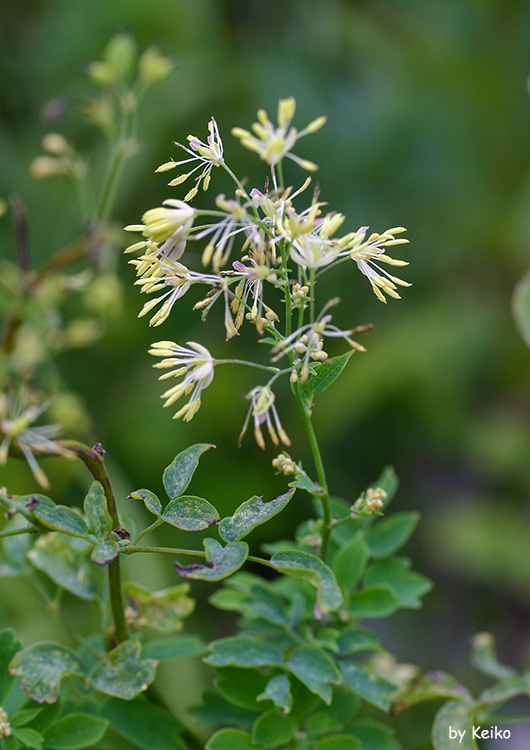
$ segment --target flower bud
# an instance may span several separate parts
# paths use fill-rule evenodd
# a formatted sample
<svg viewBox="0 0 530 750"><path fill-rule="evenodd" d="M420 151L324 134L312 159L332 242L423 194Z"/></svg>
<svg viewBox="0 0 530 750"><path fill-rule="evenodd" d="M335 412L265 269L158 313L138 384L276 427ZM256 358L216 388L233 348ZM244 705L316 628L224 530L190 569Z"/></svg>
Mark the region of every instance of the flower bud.
<svg viewBox="0 0 530 750"><path fill-rule="evenodd" d="M42 146L44 150L53 155L60 156L69 153L70 149L69 145L64 136L58 133L47 133L42 140Z"/></svg>
<svg viewBox="0 0 530 750"><path fill-rule="evenodd" d="M103 56L105 62L110 68L115 80L124 80L131 74L137 55L137 49L134 37L129 33L123 32L112 37L108 43Z"/></svg>
<svg viewBox="0 0 530 750"><path fill-rule="evenodd" d="M164 81L170 76L174 68L174 62L169 58L162 56L156 47L151 47L142 54L139 61L139 77L141 82L148 86L154 85Z"/></svg>

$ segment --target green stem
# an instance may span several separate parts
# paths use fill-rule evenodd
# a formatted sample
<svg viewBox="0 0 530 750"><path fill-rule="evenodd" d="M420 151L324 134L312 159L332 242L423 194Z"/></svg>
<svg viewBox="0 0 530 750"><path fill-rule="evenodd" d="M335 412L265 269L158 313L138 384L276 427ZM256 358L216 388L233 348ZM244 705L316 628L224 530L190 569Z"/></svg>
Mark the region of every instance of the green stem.
<svg viewBox="0 0 530 750"><path fill-rule="evenodd" d="M277 165L278 176L279 178L279 183L278 187L280 188L284 188L283 164L283 160L280 160Z"/></svg>
<svg viewBox="0 0 530 750"><path fill-rule="evenodd" d="M315 288L316 284L315 269L311 269L310 272L310 321L312 325L315 321Z"/></svg>
<svg viewBox="0 0 530 750"><path fill-rule="evenodd" d="M530 722L530 714L527 713L521 714L482 715L477 719L478 723L498 724L503 723L523 723Z"/></svg>
<svg viewBox="0 0 530 750"><path fill-rule="evenodd" d="M73 643L87 650L99 658L101 658L101 653L92 647L67 621L60 612L60 593L62 590L58 588L56 599L52 599L45 587L34 575L27 574L27 578L37 593L43 600L50 615L57 624L64 629L71 639Z"/></svg>
<svg viewBox="0 0 530 750"><path fill-rule="evenodd" d="M141 539L149 533L157 528L164 523L163 519L159 518L157 520L138 534L135 541L135 545Z"/></svg>
<svg viewBox="0 0 530 750"><path fill-rule="evenodd" d="M319 483L322 489L322 494L320 498L322 505L324 528L323 526L322 539L321 556L324 561L326 560L329 544L331 529L331 511L328 487L322 458L318 442L311 419L311 415L307 407L304 403L298 382L292 385L299 406L310 445Z"/></svg>
<svg viewBox="0 0 530 750"><path fill-rule="evenodd" d="M197 550L190 550L177 548L173 548L153 546L142 546L130 545L121 549L119 553L127 555L138 553L157 553L175 555L184 555L205 558L207 554L203 551Z"/></svg>
<svg viewBox="0 0 530 750"><path fill-rule="evenodd" d="M121 554L128 555L138 553L153 553L168 554L174 556L179 555L206 558L206 552L199 550L193 550L178 548L173 548L153 546L142 546L130 545L120 550ZM250 555L246 559L251 562L257 563L273 569L277 569L268 560Z"/></svg>
<svg viewBox="0 0 530 750"><path fill-rule="evenodd" d="M98 446L94 446L92 449L76 441L65 440L60 442L61 446L75 453L84 463L94 478L102 485L106 499L107 507L114 529L121 528L114 494L108 474L103 459L104 451ZM109 591L111 608L115 629L116 641L120 643L128 639L128 635L123 603L121 584L120 560L118 555L108 566Z"/></svg>
<svg viewBox="0 0 530 750"><path fill-rule="evenodd" d="M119 141L114 145L112 157L105 184L97 212L97 219L102 222L108 219L112 206L119 178L122 170L126 155L123 142Z"/></svg>
<svg viewBox="0 0 530 750"><path fill-rule="evenodd" d="M8 530L0 532L0 538L4 538L18 535L28 533L36 533L39 531L33 526L26 527L13 530Z"/></svg>
<svg viewBox="0 0 530 750"><path fill-rule="evenodd" d="M235 359L223 359L221 360L215 360L215 365L228 364L238 364L243 365L278 374L281 372L279 368L271 366L267 366L257 363Z"/></svg>

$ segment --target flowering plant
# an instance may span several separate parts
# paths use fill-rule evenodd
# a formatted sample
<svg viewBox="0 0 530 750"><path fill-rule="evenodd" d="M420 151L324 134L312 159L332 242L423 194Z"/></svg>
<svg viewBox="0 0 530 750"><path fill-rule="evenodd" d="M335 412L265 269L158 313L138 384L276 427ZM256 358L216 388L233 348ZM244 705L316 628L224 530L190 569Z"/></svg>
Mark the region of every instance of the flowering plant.
<svg viewBox="0 0 530 750"><path fill-rule="evenodd" d="M167 502L143 487L117 499L102 445L59 439L57 426L34 426L49 405L26 385L36 373L35 362L20 367L19 345L44 278L70 262L70 254L59 254L41 274L31 275L23 243L19 245L20 297L24 304L13 303L3 341L5 390L0 399L0 459L25 458L41 488L50 484L37 460L45 456L82 460L94 479L78 506L63 506L44 494L19 495L2 488L0 502L4 510L2 576L27 576L48 609L69 634L70 645L48 640L22 648L11 630L0 631L0 747L69 750L98 745L105 736L106 747L161 748L347 750L397 750L402 747L390 714L427 700L446 699L433 728L435 750L446 749L445 723L462 728L476 717L490 721L494 706L527 689L527 678L498 663L490 640L483 634L474 645L473 662L499 682L476 700L448 674L422 675L415 666L398 663L384 648L378 631L360 624L365 619L385 618L401 608L418 608L431 585L399 552L419 522L417 513L386 514L399 483L391 467L359 496L338 497L331 493L312 417L319 395L335 383L354 353L367 351L356 338L371 328L351 322L345 329L332 321L338 298L321 302L317 296L321 277L344 263L366 277L380 302L399 298L398 288L409 285L386 269L406 265L387 251L405 243L402 226L371 234L365 225L340 235L345 216L328 210L308 178L296 188L283 181L285 159L312 173L317 165L291 153L298 140L325 125L320 116L299 132L294 125L295 101L291 98L279 101L276 126L262 109L251 131L235 128L232 134L269 166L261 189L251 188L229 168L219 127L212 117L206 141L188 135L184 158L165 162L156 172L180 171L170 184L177 187L196 175L184 199L169 198L126 229L142 236L128 248L140 291L150 297L141 310L154 328L169 322L177 302L194 286L203 287L204 295L194 306L205 319L217 302L223 307L224 335L229 342L246 326L254 328L269 357L259 362L216 357L200 342L155 341L149 351L170 386L162 395L166 407L178 406L174 417L190 421L201 407L204 390L231 365L252 367L262 378L246 395L249 403L239 436L240 443L251 423L258 448L265 449L267 439L281 451L271 463L286 483L285 492L273 499L254 494L222 518L213 502L187 491L198 468L214 445L199 442L180 450L162 474ZM186 726L173 715L155 681L159 662L201 656L215 671L215 682L192 712L196 724ZM109 100L117 104L127 124L138 90L125 84L135 63L130 37L119 36L108 46L103 61L90 65L89 73L105 92L87 108L100 125L107 122ZM194 610L192 582L221 583L208 598L212 608L239 613L239 632L206 644L195 634L182 634L183 622ZM305 494L310 497L314 511L296 530L295 539L269 540L259 554L251 554L247 536ZM176 584L159 592L122 578L131 556L155 554L174 560ZM275 396L283 378L296 401L313 457L314 469L303 468L280 418ZM67 173L84 183L87 173L74 151L56 136L46 141L50 156L32 165L36 177ZM102 628L91 634L79 633L65 616L60 601L65 592L98 607ZM117 170L113 167L99 207L75 258L92 256L94 234L105 237ZM203 546L165 547L143 541L164 525L189 534L204 531ZM234 180L234 196L217 195L214 208L195 208L191 202L214 181L217 167ZM170 62L150 50L139 59L138 81L152 84L169 73ZM132 150L126 125L114 144L114 165ZM131 504L143 504L151 521L139 526L126 513ZM70 275L61 281L65 291L76 285ZM334 339L347 351L334 353ZM96 266L89 283L100 280Z"/></svg>

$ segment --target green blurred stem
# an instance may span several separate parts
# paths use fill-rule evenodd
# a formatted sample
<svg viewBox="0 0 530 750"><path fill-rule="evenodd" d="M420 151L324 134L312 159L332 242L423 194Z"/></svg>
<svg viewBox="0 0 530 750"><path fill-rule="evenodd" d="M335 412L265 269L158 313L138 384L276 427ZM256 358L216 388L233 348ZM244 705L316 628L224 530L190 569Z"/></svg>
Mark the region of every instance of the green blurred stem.
<svg viewBox="0 0 530 750"><path fill-rule="evenodd" d="M482 715L477 718L477 723L483 724L520 723L525 723L530 722L530 713L525 713L523 714L516 714Z"/></svg>
<svg viewBox="0 0 530 750"><path fill-rule="evenodd" d="M4 538L18 535L28 533L36 533L39 531L33 526L26 527L13 530L8 530L0 532L0 538Z"/></svg>
<svg viewBox="0 0 530 750"><path fill-rule="evenodd" d="M103 459L104 451L96 446L90 448L79 442L70 440L60 441L60 445L75 453L84 463L94 478L102 485L106 499L108 512L112 519L113 529L121 528L113 490ZM120 643L128 639L128 634L124 611L121 583L120 561L119 556L108 565L109 592L111 608L115 629L116 641Z"/></svg>
<svg viewBox="0 0 530 750"><path fill-rule="evenodd" d="M113 205L117 187L126 157L126 151L124 142L119 140L114 146L105 184L100 201L97 213L97 219L102 222L106 221L110 214Z"/></svg>
<svg viewBox="0 0 530 750"><path fill-rule="evenodd" d="M43 600L50 615L57 624L62 627L76 645L80 646L99 658L103 655L91 646L68 622L61 613L60 608L60 601L62 594L62 590L58 587L56 596L53 600L46 589L34 575L27 574L27 578L37 593Z"/></svg>

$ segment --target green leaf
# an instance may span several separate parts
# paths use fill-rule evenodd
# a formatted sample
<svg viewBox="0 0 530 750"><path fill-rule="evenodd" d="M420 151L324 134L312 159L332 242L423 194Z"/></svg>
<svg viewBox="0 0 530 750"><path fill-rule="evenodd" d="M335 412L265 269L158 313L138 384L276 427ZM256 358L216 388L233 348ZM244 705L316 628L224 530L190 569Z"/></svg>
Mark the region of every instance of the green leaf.
<svg viewBox="0 0 530 750"><path fill-rule="evenodd" d="M131 701L124 701L113 698L103 702L102 713L109 722L112 729L125 739L144 750L184 750L184 746L179 737L181 726L177 719L166 710L160 708L142 699L135 699Z"/></svg>
<svg viewBox="0 0 530 750"><path fill-rule="evenodd" d="M329 711L312 711L307 720L305 729L307 733L308 737L315 738L324 737L334 733L340 731L344 728L345 722L334 716ZM332 703L330 707L334 705L335 696L334 694Z"/></svg>
<svg viewBox="0 0 530 750"><path fill-rule="evenodd" d="M350 613L356 617L361 618L376 618L388 616L397 610L400 606L399 600L387 586L368 586L354 593L349 597L347 608Z"/></svg>
<svg viewBox="0 0 530 750"><path fill-rule="evenodd" d="M242 612L246 608L246 604L248 597L246 594L240 591L225 588L216 590L208 599L208 602L213 606L221 610Z"/></svg>
<svg viewBox="0 0 530 750"><path fill-rule="evenodd" d="M9 720L12 727L21 727L27 724L37 717L43 710L40 706L36 708L29 708L23 709L19 711L13 716L11 716Z"/></svg>
<svg viewBox="0 0 530 750"><path fill-rule="evenodd" d="M79 514L70 508L62 505L51 506L46 504L40 503L38 507L33 511L33 515L45 526L54 531L59 531L65 534L78 537L87 538L88 534L88 530L85 523Z"/></svg>
<svg viewBox="0 0 530 750"><path fill-rule="evenodd" d="M264 503L261 497L254 496L243 503L237 508L232 516L224 518L219 525L219 533L222 539L228 542L236 541L243 538L255 528L264 523L277 514L286 506L294 494L295 488L269 502Z"/></svg>
<svg viewBox="0 0 530 750"><path fill-rule="evenodd" d="M257 703L258 695L265 689L267 682L267 676L257 668L246 669L244 675L244 679L242 679L242 673L240 667L224 667L222 668L216 668L217 677L214 683L216 689L218 693L233 705L255 712L259 710Z"/></svg>
<svg viewBox="0 0 530 750"><path fill-rule="evenodd" d="M204 661L212 666L224 667L229 666L236 666L249 668L253 667L274 666L283 666L283 654L276 646L263 640L245 636L235 636L214 641L209 645L212 652Z"/></svg>
<svg viewBox="0 0 530 750"><path fill-rule="evenodd" d="M258 746L252 743L250 734L236 729L221 729L213 735L205 746L205 750L264 750L263 746Z"/></svg>
<svg viewBox="0 0 530 750"><path fill-rule="evenodd" d="M499 662L497 658L494 636L489 633L480 633L473 638L470 660L472 664L477 670L494 679L502 679L516 675L516 670Z"/></svg>
<svg viewBox="0 0 530 750"><path fill-rule="evenodd" d="M486 703L501 703L520 695L530 695L530 674L528 671L520 675L512 675L502 680L495 685L483 691L479 697L480 701Z"/></svg>
<svg viewBox="0 0 530 750"><path fill-rule="evenodd" d="M41 642L18 652L12 660L9 668L11 675L21 678L22 688L28 696L40 703L52 703L56 701L62 679L67 676L76 676L83 677L83 668L81 662L72 650L60 644L52 642Z"/></svg>
<svg viewBox="0 0 530 750"><path fill-rule="evenodd" d="M20 650L21 646L20 642L16 638L14 632L11 628L0 630L0 705L3 704L13 684L14 679L10 674L8 669L9 665L16 653Z"/></svg>
<svg viewBox="0 0 530 750"><path fill-rule="evenodd" d="M414 572L409 572L411 564L407 558L396 557L391 559L381 560L371 565L365 576L365 585L370 586L385 586L389 588L399 601L402 607L415 609L421 607L421 598L432 589L432 584L426 577Z"/></svg>
<svg viewBox="0 0 530 750"><path fill-rule="evenodd" d="M289 623L288 614L285 610L285 606L277 595L272 591L270 587L261 583L256 583L252 588L251 595L247 603L247 608L258 615L262 619L271 623L285 625Z"/></svg>
<svg viewBox="0 0 530 750"><path fill-rule="evenodd" d="M350 731L359 741L361 746L361 750L401 750L402 746L396 739L392 727L372 720L357 720L351 726Z"/></svg>
<svg viewBox="0 0 530 750"><path fill-rule="evenodd" d="M374 632L356 625L351 625L341 631L338 640L339 655L345 656L364 651L382 651L379 636Z"/></svg>
<svg viewBox="0 0 530 750"><path fill-rule="evenodd" d="M128 495L128 499L138 499L143 501L146 509L155 515L160 516L162 512L162 505L158 497L150 491L145 489L140 489Z"/></svg>
<svg viewBox="0 0 530 750"><path fill-rule="evenodd" d="M119 544L114 540L108 539L95 546L91 555L91 560L98 565L105 566L118 557L119 553Z"/></svg>
<svg viewBox="0 0 530 750"><path fill-rule="evenodd" d="M473 721L473 705L461 701L446 703L437 714L435 720L432 732L432 739L434 750L454 750L456 746L461 750L478 750L478 746L472 737ZM449 736L449 726L455 732L465 733L463 734L456 734L452 737ZM459 741L461 736L463 741Z"/></svg>
<svg viewBox="0 0 530 750"><path fill-rule="evenodd" d="M317 603L323 613L331 612L339 608L343 602L343 598L332 571L321 559L309 553L301 551L287 551L274 554L270 561L274 568L283 574L301 578L317 588Z"/></svg>
<svg viewBox="0 0 530 750"><path fill-rule="evenodd" d="M297 474L297 475L293 481L289 482L289 486L294 488L298 488L304 490L309 493L318 497L322 495L323 491L321 487L310 479L310 477L304 472Z"/></svg>
<svg viewBox="0 0 530 750"><path fill-rule="evenodd" d="M150 641L143 646L142 651L142 655L146 658L154 659L161 662L179 658L191 658L205 655L208 651L207 646L198 636L190 635L180 635L165 639Z"/></svg>
<svg viewBox="0 0 530 750"><path fill-rule="evenodd" d="M439 671L423 674L406 692L399 695L399 699L394 706L394 711L397 713L419 703L442 699L449 700L471 700L471 696L467 690L451 675Z"/></svg>
<svg viewBox="0 0 530 750"><path fill-rule="evenodd" d="M252 726L257 714L257 706L255 711L250 711L239 707L232 704L218 693L207 690L203 692L201 705L192 707L188 710L196 719L202 723L213 724L217 725L222 724L231 724L245 728Z"/></svg>
<svg viewBox="0 0 530 750"><path fill-rule="evenodd" d="M138 641L126 641L110 652L105 660L98 663L90 675L90 681L94 688L105 694L126 700L131 700L144 690L153 682L158 662L152 659L140 659L141 645Z"/></svg>
<svg viewBox="0 0 530 750"><path fill-rule="evenodd" d="M369 557L369 550L365 540L364 534L361 530L346 544L340 548L333 562L333 569L338 583L344 594L347 595L355 589L365 570Z"/></svg>
<svg viewBox="0 0 530 750"><path fill-rule="evenodd" d="M528 271L518 283L515 288L512 303L512 309L516 324L520 334L524 341L530 346L530 271Z"/></svg>
<svg viewBox="0 0 530 750"><path fill-rule="evenodd" d="M366 538L371 557L377 559L385 558L391 556L405 544L412 535L418 523L420 516L418 512L408 512L395 514L388 518L377 521L372 528L367 531Z"/></svg>
<svg viewBox="0 0 530 750"><path fill-rule="evenodd" d="M203 530L218 522L220 517L214 506L204 499L196 496L182 496L175 499L171 500L165 509L161 517L165 522L182 530L191 531Z"/></svg>
<svg viewBox="0 0 530 750"><path fill-rule="evenodd" d="M320 740L319 741L316 746L316 750L361 750L361 746L356 738L350 735L340 734L333 735Z"/></svg>
<svg viewBox="0 0 530 750"><path fill-rule="evenodd" d="M83 508L91 530L98 539L103 539L107 537L112 530L112 520L107 508L106 500L103 487L99 482L94 481L90 487L89 491L84 500Z"/></svg>
<svg viewBox="0 0 530 750"><path fill-rule="evenodd" d="M127 606L131 612L132 624L139 628L147 626L163 633L172 633L182 629L182 619L188 616L194 611L195 601L188 596L190 586L186 583L157 592L151 592L138 584L127 582L123 584L123 595Z"/></svg>
<svg viewBox="0 0 530 750"><path fill-rule="evenodd" d="M292 651L287 662L287 667L313 694L320 696L329 706L332 698L332 684L338 685L341 681L341 676L333 660L324 652L312 647L299 647Z"/></svg>
<svg viewBox="0 0 530 750"><path fill-rule="evenodd" d="M25 747L34 750L42 750L42 746L43 738L41 734L32 728L22 728L18 729L13 729L13 736Z"/></svg>
<svg viewBox="0 0 530 750"><path fill-rule="evenodd" d="M244 542L235 542L227 544L224 548L217 540L208 538L202 541L206 551L206 561L210 563L211 567L202 564L186 566L182 566L177 561L175 564L177 571L181 576L195 580L216 581L222 580L237 571L244 563L248 555L248 545Z"/></svg>
<svg viewBox="0 0 530 750"><path fill-rule="evenodd" d="M301 388L302 394L306 401L311 401L312 397L324 391L337 379L344 369L353 353L353 350L349 352L321 363L316 366L316 373L310 377L307 381Z"/></svg>
<svg viewBox="0 0 530 750"><path fill-rule="evenodd" d="M172 499L182 494L188 486L196 469L202 454L214 446L210 444L196 444L187 448L176 456L172 463L165 470L163 476L163 481L165 489L169 498Z"/></svg>
<svg viewBox="0 0 530 750"><path fill-rule="evenodd" d="M28 558L32 565L43 572L55 583L81 599L92 600L96 598L98 583L96 575L96 569L90 563L85 553L89 546L74 539L67 538L55 533L51 533L40 536L28 554Z"/></svg>
<svg viewBox="0 0 530 750"><path fill-rule="evenodd" d="M284 674L280 674L272 677L268 682L264 691L257 696L257 701L270 700L279 708L281 708L286 714L290 712L292 708L293 702L290 683L288 676Z"/></svg>
<svg viewBox="0 0 530 750"><path fill-rule="evenodd" d="M68 715L58 720L47 729L44 736L45 747L55 750L79 750L100 741L107 730L110 722L95 715L77 713Z"/></svg>
<svg viewBox="0 0 530 750"><path fill-rule="evenodd" d="M398 688L393 684L376 675L369 673L363 666L353 662L341 662L340 667L346 683L362 698L367 702L385 711L389 709L393 698L396 695Z"/></svg>
<svg viewBox="0 0 530 750"><path fill-rule="evenodd" d="M285 745L290 742L294 734L295 728L294 722L286 715L274 709L271 709L260 716L256 721L253 727L252 734L252 741L255 745L260 744L267 748L275 748L279 746Z"/></svg>

